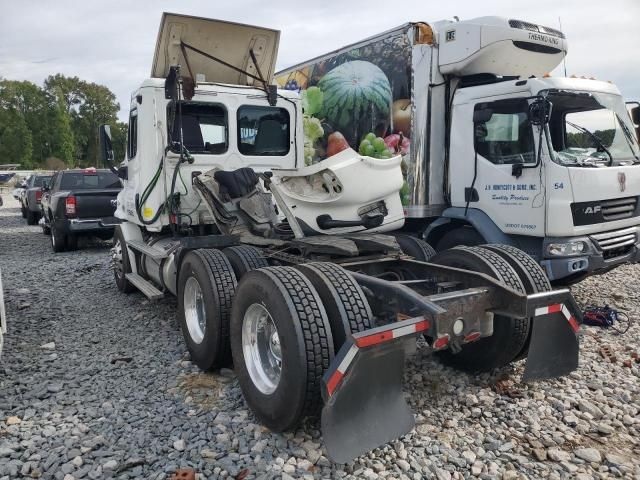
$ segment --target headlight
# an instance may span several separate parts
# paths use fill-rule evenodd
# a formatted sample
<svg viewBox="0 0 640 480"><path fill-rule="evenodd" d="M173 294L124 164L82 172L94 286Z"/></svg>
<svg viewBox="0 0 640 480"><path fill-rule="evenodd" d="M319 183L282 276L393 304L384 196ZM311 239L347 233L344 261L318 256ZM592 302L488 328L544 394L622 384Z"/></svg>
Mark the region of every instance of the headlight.
<svg viewBox="0 0 640 480"><path fill-rule="evenodd" d="M572 242L560 243L551 243L547 245L547 250L548 254L555 256L568 256L580 254L586 252L588 246L582 241L570 241Z"/></svg>

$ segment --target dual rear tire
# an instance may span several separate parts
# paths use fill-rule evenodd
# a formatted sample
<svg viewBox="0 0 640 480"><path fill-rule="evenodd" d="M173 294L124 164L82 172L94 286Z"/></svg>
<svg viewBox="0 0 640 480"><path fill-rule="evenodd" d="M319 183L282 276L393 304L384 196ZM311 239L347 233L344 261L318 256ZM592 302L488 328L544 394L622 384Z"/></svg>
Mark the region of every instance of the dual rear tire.
<svg viewBox="0 0 640 480"><path fill-rule="evenodd" d="M516 291L525 294L536 293L550 290L550 285L541 267L525 253L513 247L504 245L484 245L475 247L456 247L439 253L430 260L438 264L467 269L488 275ZM495 315L493 322L493 335L463 346L461 351L454 354L449 349L439 353L439 358L446 364L464 371L473 372L490 371L526 357L531 334L532 319L526 318L514 318Z"/></svg>
<svg viewBox="0 0 640 480"><path fill-rule="evenodd" d="M178 312L181 328L193 362L206 371L233 364L246 402L259 420L273 431L288 430L295 427L305 417L318 414L322 405L321 394L322 376L350 333L370 328L371 310L364 294L353 278L339 266L328 263L312 263L294 267L270 266L260 250L250 246L238 246L223 250L203 249L189 252L182 261L178 281Z"/></svg>

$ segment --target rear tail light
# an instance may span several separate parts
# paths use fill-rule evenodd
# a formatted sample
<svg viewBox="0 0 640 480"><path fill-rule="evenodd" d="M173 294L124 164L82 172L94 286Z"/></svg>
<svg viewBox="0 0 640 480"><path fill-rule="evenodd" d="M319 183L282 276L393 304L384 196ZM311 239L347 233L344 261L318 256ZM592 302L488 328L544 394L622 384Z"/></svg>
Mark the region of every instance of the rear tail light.
<svg viewBox="0 0 640 480"><path fill-rule="evenodd" d="M41 190L37 190L35 193L36 202L39 203L41 202L41 200L43 192Z"/></svg>
<svg viewBox="0 0 640 480"><path fill-rule="evenodd" d="M74 196L70 196L65 199L65 211L67 216L74 216L76 213L76 197Z"/></svg>

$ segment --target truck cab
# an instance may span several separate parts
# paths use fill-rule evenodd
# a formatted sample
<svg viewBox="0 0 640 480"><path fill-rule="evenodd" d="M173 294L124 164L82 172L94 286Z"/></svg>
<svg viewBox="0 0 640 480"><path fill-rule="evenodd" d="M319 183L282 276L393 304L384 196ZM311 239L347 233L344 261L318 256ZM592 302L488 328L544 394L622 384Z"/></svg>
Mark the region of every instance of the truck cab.
<svg viewBox="0 0 640 480"><path fill-rule="evenodd" d="M467 218L485 241L515 244L539 259L550 279L572 279L594 271L604 271L621 263L638 260L640 256L638 232L638 196L640 192L640 154L633 127L620 92L612 83L590 79L548 77L506 81L460 89L456 92L453 103L451 128L456 134L451 144L450 156L451 208L444 212L444 216ZM544 99L549 108L547 121L534 126L531 120L531 106L535 99ZM473 138L473 142L455 140Z"/></svg>
<svg viewBox="0 0 640 480"><path fill-rule="evenodd" d="M303 152L301 107L298 94L290 91L268 91L268 80L273 74L280 33L275 30L195 17L166 13L162 17L151 74L131 96L126 156L119 170L125 188L118 197L116 217L142 226L149 232L159 232L171 223L210 226L214 220L191 187L192 175L216 168L231 170L248 167L260 172L276 168L295 168ZM168 198L179 202L179 218L171 220L167 206ZM183 76L190 81L185 83L175 79ZM181 71L171 67L181 65Z"/></svg>
<svg viewBox="0 0 640 480"><path fill-rule="evenodd" d="M275 105L267 103L265 92L257 88L204 82L198 83L191 98L173 102L165 97L165 79L152 78L144 81L131 99L126 156L122 165L126 168L125 188L119 196L116 216L124 220L149 222L145 227L151 231L159 231L164 223L157 214L165 199L165 188L157 185L166 185L167 189L173 188L181 193L181 207L191 224L196 225L206 223L207 212L196 193L183 186L191 180L193 172L202 172L216 167L226 170L248 167L261 171L277 168L296 168L296 159L302 156L302 142L297 140L302 137L298 95L287 91L279 92ZM170 174L182 157L178 147L180 134L191 161L181 164L178 178L173 182ZM183 122L171 121L179 108ZM157 186L147 195L143 195L147 185ZM162 158L166 149L166 166L161 168Z"/></svg>

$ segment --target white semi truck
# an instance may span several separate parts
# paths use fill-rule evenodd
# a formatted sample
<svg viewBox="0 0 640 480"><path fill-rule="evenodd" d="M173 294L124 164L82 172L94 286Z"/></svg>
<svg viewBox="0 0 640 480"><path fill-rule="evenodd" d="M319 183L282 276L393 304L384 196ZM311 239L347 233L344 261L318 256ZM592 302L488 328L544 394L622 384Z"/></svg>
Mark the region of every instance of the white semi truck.
<svg viewBox="0 0 640 480"><path fill-rule="evenodd" d="M416 336L425 338L424 351L435 351L451 365L467 371L490 370L526 358L525 381L561 376L577 369L580 313L568 289L552 291L541 267L523 252L505 245L453 248L437 254L420 238L379 233L403 227L404 215L399 193L403 183L400 154L378 159L347 148L314 165L303 166L303 113L299 94L276 89L265 80L273 76L279 31L166 13L162 20L151 76L132 94L126 158L115 165L109 126L100 127L104 159L124 182L118 197L112 258L116 285L125 294L138 290L152 301L168 294L177 297L178 320L192 361L206 371L233 364L247 404L261 422L276 432L296 427L304 417L322 412L322 433L329 457L341 463L410 431L415 421L401 390L406 353L416 349Z"/></svg>
<svg viewBox="0 0 640 480"><path fill-rule="evenodd" d="M517 19L483 17L470 20L407 24L278 72L275 79L280 87L300 91L307 97L307 161L315 162L347 145L374 153L364 137L383 139L389 150L403 153L406 183L403 190L406 218L404 228L441 250L455 245L508 244L526 251L538 261L552 281L569 283L640 258L638 227L640 223L640 152L632 123L619 90L610 82L584 78L555 78L547 74L561 63L569 47L562 31Z"/></svg>

